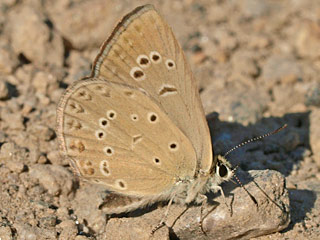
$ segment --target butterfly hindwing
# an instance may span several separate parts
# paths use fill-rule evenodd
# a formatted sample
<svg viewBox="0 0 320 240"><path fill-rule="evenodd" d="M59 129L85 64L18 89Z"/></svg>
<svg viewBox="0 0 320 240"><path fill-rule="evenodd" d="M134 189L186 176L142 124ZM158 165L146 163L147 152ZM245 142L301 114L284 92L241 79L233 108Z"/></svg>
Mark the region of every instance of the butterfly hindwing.
<svg viewBox="0 0 320 240"><path fill-rule="evenodd" d="M148 94L141 90L121 84L94 78L79 81L68 88L58 107L58 135L62 152L71 161L74 168L79 175L88 180L106 185L112 191L134 196L150 196L171 190L178 178L193 177L196 166L195 159L195 152L191 142L158 105Z"/></svg>

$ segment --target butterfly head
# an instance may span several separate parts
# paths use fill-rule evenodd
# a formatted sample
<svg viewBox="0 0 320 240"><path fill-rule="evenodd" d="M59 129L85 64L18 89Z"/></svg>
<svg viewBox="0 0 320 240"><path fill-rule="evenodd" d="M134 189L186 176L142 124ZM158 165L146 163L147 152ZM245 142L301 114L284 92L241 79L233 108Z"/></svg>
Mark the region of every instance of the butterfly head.
<svg viewBox="0 0 320 240"><path fill-rule="evenodd" d="M233 169L231 165L224 156L219 155L215 157L215 163L216 163L212 170L211 177L211 183L214 185L219 185L221 182L228 181L233 177L235 169Z"/></svg>
<svg viewBox="0 0 320 240"><path fill-rule="evenodd" d="M215 156L213 163L213 167L211 171L211 176L209 179L208 184L209 182L209 187L213 188L218 185L222 182L231 180L231 179L234 175L235 170L236 171L237 167L232 168L231 164L227 161L226 156L228 155L235 150L245 145L269 136L277 133L287 127L287 123L281 127L273 131L266 134L264 134L260 136L252 138L237 145L228 151L222 156L220 155ZM239 184L240 185L245 189L239 179L235 176L236 179Z"/></svg>

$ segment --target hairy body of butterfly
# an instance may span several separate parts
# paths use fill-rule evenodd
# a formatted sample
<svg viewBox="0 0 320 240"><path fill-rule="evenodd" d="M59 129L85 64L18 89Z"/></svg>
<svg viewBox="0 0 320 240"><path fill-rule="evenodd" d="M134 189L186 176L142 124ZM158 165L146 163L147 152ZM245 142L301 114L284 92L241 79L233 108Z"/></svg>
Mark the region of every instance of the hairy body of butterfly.
<svg viewBox="0 0 320 240"><path fill-rule="evenodd" d="M136 9L123 18L103 45L94 63L91 77L76 82L66 90L60 101L57 111L57 134L61 151L65 157L69 159L76 174L89 181L104 185L112 192L128 200L117 206L111 205L103 208L108 213L120 213L130 211L161 200L168 200L187 205L192 202L203 203L206 199L204 192L221 190L220 183L230 179L233 173L230 164L221 156L213 157L210 135L195 80L181 48L174 36L171 29L151 5L145 5Z"/></svg>

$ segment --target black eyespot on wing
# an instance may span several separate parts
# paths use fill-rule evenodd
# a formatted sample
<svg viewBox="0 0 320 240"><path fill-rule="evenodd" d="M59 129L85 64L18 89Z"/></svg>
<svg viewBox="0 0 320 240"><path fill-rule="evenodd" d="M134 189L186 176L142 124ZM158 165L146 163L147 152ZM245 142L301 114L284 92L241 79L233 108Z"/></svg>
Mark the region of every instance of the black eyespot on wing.
<svg viewBox="0 0 320 240"><path fill-rule="evenodd" d="M140 60L140 64L143 65L147 65L149 62L150 61L146 58L141 58Z"/></svg>
<svg viewBox="0 0 320 240"><path fill-rule="evenodd" d="M142 71L138 70L134 72L134 77L137 78L141 78L144 74Z"/></svg>

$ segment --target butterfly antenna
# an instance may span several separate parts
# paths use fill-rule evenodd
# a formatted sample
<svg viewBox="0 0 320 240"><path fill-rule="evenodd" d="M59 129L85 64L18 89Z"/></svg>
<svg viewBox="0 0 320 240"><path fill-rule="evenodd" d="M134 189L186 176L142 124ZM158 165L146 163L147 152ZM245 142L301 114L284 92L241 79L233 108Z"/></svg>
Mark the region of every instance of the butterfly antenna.
<svg viewBox="0 0 320 240"><path fill-rule="evenodd" d="M234 175L233 175L236 180L236 181L240 186L240 187L244 189L251 199L255 204L257 207L258 209L258 203L256 199L254 197L244 186L240 180L235 173Z"/></svg>
<svg viewBox="0 0 320 240"><path fill-rule="evenodd" d="M225 153L224 156L225 157L235 150L241 147L242 147L247 144L261 139L266 137L270 136L279 132L288 126L286 125L288 124L284 124L283 126L271 132L264 134L260 136L256 137L253 138L243 142L234 147Z"/></svg>
<svg viewBox="0 0 320 240"><path fill-rule="evenodd" d="M240 166L238 165L236 166L232 169L232 170L234 174L233 175L233 176L236 180L236 182L231 179L232 182L236 184L238 183L240 186L240 187L244 189L251 199L255 204L257 207L258 209L258 203L256 199L254 197L244 186L240 180L235 173L237 169Z"/></svg>

